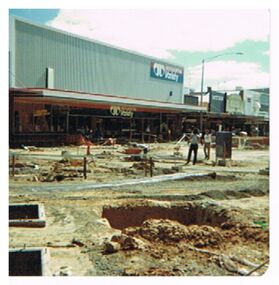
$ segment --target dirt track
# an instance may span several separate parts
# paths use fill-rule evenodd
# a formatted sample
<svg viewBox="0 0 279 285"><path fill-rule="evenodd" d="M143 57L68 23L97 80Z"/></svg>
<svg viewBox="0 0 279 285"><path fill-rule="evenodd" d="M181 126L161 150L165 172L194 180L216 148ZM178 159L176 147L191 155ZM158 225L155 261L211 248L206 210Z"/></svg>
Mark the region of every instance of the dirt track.
<svg viewBox="0 0 279 285"><path fill-rule="evenodd" d="M38 157L31 157L30 154L60 155L62 151L77 155L86 154L86 147L73 147L27 150L12 150L16 153L27 154L16 159L16 175L10 178L10 203L44 203L46 215L46 228L18 228L10 227L10 248L37 247L47 247L50 251L49 274L81 276L86 275L111 275L115 276L128 275L142 276L147 275L173 276L196 275L244 275L255 267L268 259L269 253L269 176L259 174L259 170L269 166L269 150L233 150L232 162L226 166L214 166L213 161L204 161L202 150L199 150L199 164L184 166L183 156L179 155L173 158L173 144L153 144L149 153L155 160L153 173L156 177L178 172L189 173L217 173L215 178L210 176L158 183L95 189L74 190L74 185L97 184L146 178L140 162L127 160L127 156L121 153L123 147L93 147L86 180L82 176L82 160ZM256 272L261 275L268 268L264 266ZM185 156L188 145L184 145L180 151ZM54 178L60 176L61 182ZM64 187L55 189L55 185ZM49 184L53 189L48 189Z"/></svg>

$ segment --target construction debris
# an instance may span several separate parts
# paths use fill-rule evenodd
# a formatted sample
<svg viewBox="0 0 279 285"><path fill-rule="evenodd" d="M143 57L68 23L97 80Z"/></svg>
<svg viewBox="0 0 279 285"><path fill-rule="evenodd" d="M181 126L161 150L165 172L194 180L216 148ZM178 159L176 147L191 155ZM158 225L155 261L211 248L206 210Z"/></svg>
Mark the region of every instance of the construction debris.
<svg viewBox="0 0 279 285"><path fill-rule="evenodd" d="M115 235L111 238L111 242L113 243L117 243L121 246L120 247L119 249L124 250L143 250L144 248L144 242L139 239L136 238L128 235L122 234L120 235Z"/></svg>
<svg viewBox="0 0 279 285"><path fill-rule="evenodd" d="M212 160L209 164L204 158L203 149L199 146L197 165L185 166L185 156L188 151L188 144L182 143L177 146L171 143L161 144L144 144L108 145L100 143L90 147L88 156L88 145L53 148L43 148L43 152L29 151L22 148L13 150L10 155L10 195L9 199L11 203L43 203L46 211L45 228L34 228L10 227L10 248L24 248L45 246L51 250L48 276L218 276L236 276L261 275L265 273L269 256L269 159L268 149L233 149L231 163L225 167L219 166L214 160L215 149L211 150ZM127 154L124 149L140 149L140 154ZM144 153L146 146L148 151Z"/></svg>
<svg viewBox="0 0 279 285"><path fill-rule="evenodd" d="M107 254L111 254L119 251L120 249L120 244L116 242L111 241L109 242L105 242L104 244L104 248L103 253Z"/></svg>
<svg viewBox="0 0 279 285"><path fill-rule="evenodd" d="M259 174L264 175L269 175L269 167L268 167L264 169L260 169L259 171Z"/></svg>

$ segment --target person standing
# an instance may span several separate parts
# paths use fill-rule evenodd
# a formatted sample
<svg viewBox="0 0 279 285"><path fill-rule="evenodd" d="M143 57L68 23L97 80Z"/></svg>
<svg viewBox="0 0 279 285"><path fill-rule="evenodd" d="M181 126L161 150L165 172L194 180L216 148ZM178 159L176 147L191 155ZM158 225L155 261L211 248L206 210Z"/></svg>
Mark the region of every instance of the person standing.
<svg viewBox="0 0 279 285"><path fill-rule="evenodd" d="M198 133L198 129L196 127L191 134L189 139L190 145L189 149L188 154L186 165L190 163L192 152L194 152L193 163L193 165L195 165L197 160L198 146L199 141L200 137Z"/></svg>
<svg viewBox="0 0 279 285"><path fill-rule="evenodd" d="M211 139L211 134L208 129L206 129L203 137L204 149L205 159L209 160L210 158L210 153L212 138Z"/></svg>
<svg viewBox="0 0 279 285"><path fill-rule="evenodd" d="M98 141L103 139L103 135L101 123L99 121L96 126L95 137L96 137Z"/></svg>

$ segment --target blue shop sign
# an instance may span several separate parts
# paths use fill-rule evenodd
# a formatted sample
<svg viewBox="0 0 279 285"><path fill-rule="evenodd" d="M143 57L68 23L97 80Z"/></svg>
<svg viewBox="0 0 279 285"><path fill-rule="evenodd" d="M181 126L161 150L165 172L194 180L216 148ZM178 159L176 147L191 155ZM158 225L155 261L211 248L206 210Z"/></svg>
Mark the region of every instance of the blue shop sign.
<svg viewBox="0 0 279 285"><path fill-rule="evenodd" d="M152 62L151 63L150 72L150 76L154 78L166 80L179 83L183 83L183 68L167 65L162 63Z"/></svg>

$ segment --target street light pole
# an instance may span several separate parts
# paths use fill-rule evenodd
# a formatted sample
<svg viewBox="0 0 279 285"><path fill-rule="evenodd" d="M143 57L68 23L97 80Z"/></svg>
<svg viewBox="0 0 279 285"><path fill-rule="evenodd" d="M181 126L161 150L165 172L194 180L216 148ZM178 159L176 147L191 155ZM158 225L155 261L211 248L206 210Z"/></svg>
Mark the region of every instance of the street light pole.
<svg viewBox="0 0 279 285"><path fill-rule="evenodd" d="M202 70L201 85L201 106L203 103L203 92L204 78L204 67L205 59L203 59L202 62Z"/></svg>
<svg viewBox="0 0 279 285"><path fill-rule="evenodd" d="M200 104L202 108L203 102L203 93L204 77L204 67L205 59L203 59L202 62L202 70L201 85L201 99ZM200 111L200 132L202 132L203 128L203 111Z"/></svg>
<svg viewBox="0 0 279 285"><path fill-rule="evenodd" d="M221 54L211 57L203 59L202 60L202 68L201 85L201 99L200 103L202 107L203 101L203 96L204 74L204 70L205 62L207 62L218 57L226 55L242 55L245 53L241 52L236 52L234 53L225 53ZM203 127L203 113L201 110L200 115L200 130L202 133Z"/></svg>
<svg viewBox="0 0 279 285"><path fill-rule="evenodd" d="M201 85L201 100L200 102L202 108L203 102L203 93L204 77L204 67L205 59L203 59L202 62L202 70ZM203 130L203 111L201 111L200 114L200 132L204 131Z"/></svg>

